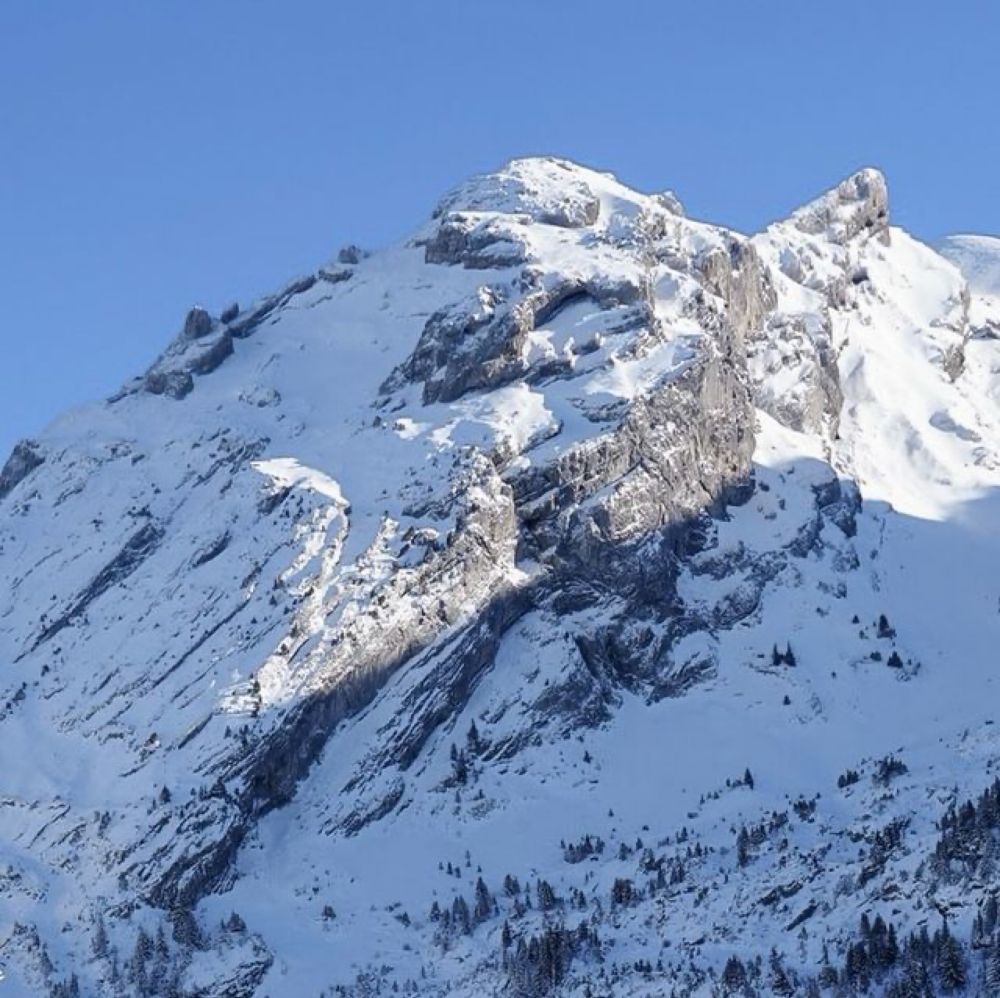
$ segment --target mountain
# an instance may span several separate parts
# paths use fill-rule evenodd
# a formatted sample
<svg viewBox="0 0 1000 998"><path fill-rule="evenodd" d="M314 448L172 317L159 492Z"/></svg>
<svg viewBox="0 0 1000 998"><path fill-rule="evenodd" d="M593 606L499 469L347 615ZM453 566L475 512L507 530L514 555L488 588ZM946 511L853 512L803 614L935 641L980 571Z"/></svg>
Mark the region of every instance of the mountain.
<svg viewBox="0 0 1000 998"><path fill-rule="evenodd" d="M1000 238L980 235L955 235L944 240L940 248L940 253L959 267L973 291L989 296L1000 296Z"/></svg>
<svg viewBox="0 0 1000 998"><path fill-rule="evenodd" d="M416 234L376 254L346 246L333 261L246 308L192 309L160 358L107 401L73 411L15 448L0 476L0 957L5 995L438 995L993 994L1000 979L996 869L1000 842L995 650L1000 646L1000 300L974 255L936 252L890 224L886 180L868 168L754 237L687 218L674 194L641 195L608 176L558 159L524 159L458 186Z"/></svg>

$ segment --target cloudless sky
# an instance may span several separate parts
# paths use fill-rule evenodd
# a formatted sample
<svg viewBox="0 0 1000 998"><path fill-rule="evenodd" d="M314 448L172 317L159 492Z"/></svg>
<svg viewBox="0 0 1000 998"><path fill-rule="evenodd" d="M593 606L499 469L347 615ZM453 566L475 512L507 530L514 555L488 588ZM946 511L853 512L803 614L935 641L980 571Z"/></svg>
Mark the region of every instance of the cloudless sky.
<svg viewBox="0 0 1000 998"><path fill-rule="evenodd" d="M957 231L1000 232L1000 76L1000 5L987 1L730 0L688 2L613 0L272 0L1 0L0 16L0 453L68 406L106 395L146 366L179 328L188 305L199 302L216 311L235 298L244 302L325 261L345 242L374 247L404 235L426 218L439 195L465 176L522 154L553 153L609 170L640 190L675 189L691 215L753 231L864 165L877 165L888 174L892 218L929 242Z"/></svg>

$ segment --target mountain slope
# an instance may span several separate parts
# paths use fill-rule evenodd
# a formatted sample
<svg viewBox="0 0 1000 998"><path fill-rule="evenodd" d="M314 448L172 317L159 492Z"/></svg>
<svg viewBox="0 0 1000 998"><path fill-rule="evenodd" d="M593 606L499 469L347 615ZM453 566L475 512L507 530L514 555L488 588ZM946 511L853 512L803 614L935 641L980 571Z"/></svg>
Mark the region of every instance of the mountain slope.
<svg viewBox="0 0 1000 998"><path fill-rule="evenodd" d="M316 994L336 986L361 995L395 985L420 993L708 993L731 985L781 994L781 974L804 991L829 960L845 962L862 912L892 916L901 935L949 916L964 940L991 887L981 871L933 865L937 823L949 803L985 789L996 754L990 714L997 618L998 515L996 301L940 256L889 224L885 180L869 169L754 238L688 219L673 195L642 196L604 174L549 159L521 161L457 187L413 238L370 257L355 249L251 307L214 318L197 308L155 365L106 403L71 413L16 449L0 477L2 741L14 759L0 808L0 957L15 988L105 994ZM876 967L887 988L902 970ZM966 963L971 988L987 973Z"/></svg>

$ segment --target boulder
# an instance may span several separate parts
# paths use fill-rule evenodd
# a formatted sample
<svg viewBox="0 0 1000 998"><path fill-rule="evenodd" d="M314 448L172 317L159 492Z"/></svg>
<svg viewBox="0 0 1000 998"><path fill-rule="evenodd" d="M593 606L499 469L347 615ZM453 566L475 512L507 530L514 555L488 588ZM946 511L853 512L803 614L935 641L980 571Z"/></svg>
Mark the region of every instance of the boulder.
<svg viewBox="0 0 1000 998"><path fill-rule="evenodd" d="M195 306L187 313L182 334L185 340L193 340L206 336L212 331L213 321L210 314L203 307Z"/></svg>

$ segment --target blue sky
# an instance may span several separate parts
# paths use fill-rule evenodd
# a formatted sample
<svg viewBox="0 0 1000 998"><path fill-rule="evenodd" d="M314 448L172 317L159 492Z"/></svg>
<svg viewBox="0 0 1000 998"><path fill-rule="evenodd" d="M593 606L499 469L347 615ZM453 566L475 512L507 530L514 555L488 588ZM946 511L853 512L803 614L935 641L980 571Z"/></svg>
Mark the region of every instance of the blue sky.
<svg viewBox="0 0 1000 998"><path fill-rule="evenodd" d="M783 214L861 165L876 164L888 174L894 220L929 241L954 231L1000 232L997 54L1000 6L989 2L664 2L368 0L364 3L234 0L176 2L3 0L0 17L0 452L69 405L107 394L155 357L195 301L216 310L235 298L244 301L325 260L346 241L373 247L404 234L425 218L439 194L463 177L523 154L556 153L612 171L640 190L676 190L690 213L749 231Z"/></svg>

